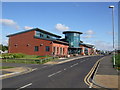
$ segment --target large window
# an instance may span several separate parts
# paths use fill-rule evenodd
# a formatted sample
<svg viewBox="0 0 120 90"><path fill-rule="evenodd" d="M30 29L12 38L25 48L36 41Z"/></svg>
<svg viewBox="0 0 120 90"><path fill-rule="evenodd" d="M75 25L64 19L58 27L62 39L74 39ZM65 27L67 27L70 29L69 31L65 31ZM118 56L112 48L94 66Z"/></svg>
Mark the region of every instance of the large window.
<svg viewBox="0 0 120 90"><path fill-rule="evenodd" d="M39 47L37 46L35 46L34 49L34 51L39 51Z"/></svg>
<svg viewBox="0 0 120 90"><path fill-rule="evenodd" d="M65 54L65 48L63 48L63 54Z"/></svg>
<svg viewBox="0 0 120 90"><path fill-rule="evenodd" d="M50 46L46 46L46 50L47 52L50 51Z"/></svg>
<svg viewBox="0 0 120 90"><path fill-rule="evenodd" d="M62 46L60 49L60 54L62 55L63 54L62 50Z"/></svg>
<svg viewBox="0 0 120 90"><path fill-rule="evenodd" d="M53 47L53 55L57 54L56 53L56 47Z"/></svg>

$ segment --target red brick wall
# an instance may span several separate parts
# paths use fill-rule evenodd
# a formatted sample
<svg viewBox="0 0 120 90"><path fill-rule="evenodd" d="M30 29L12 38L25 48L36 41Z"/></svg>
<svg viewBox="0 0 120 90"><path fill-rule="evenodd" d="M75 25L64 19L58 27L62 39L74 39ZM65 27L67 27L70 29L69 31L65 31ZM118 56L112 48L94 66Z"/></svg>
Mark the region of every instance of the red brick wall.
<svg viewBox="0 0 120 90"><path fill-rule="evenodd" d="M61 47L65 49L64 50L63 55L68 55L68 47L70 46L66 45L58 44L57 43L53 43L53 47L56 47L58 49L59 48L59 50L57 50L57 53L55 54L60 55L60 50Z"/></svg>
<svg viewBox="0 0 120 90"><path fill-rule="evenodd" d="M45 40L34 38L35 32L36 31L31 31L29 32L28 32L16 35L9 37L9 53L22 53L30 55L37 55L41 56L48 55L52 55L53 51L53 47L56 46L54 47L59 47L59 51L58 51L57 55L60 55L60 47L64 48L64 52L63 55L67 55L68 53L68 45L64 45L55 43L52 43L52 41ZM34 46L39 46L39 51L34 51ZM46 46L50 46L50 51L47 52L46 50ZM40 44L43 44L41 47ZM18 46L15 46L16 45Z"/></svg>
<svg viewBox="0 0 120 90"><path fill-rule="evenodd" d="M47 55L51 55L52 53L52 46L51 41L50 41L39 39L34 38L35 32L36 31L31 31L29 32L28 32L12 36L9 38L9 53L22 53L30 55L41 55L39 56ZM34 50L34 46L39 46L39 51L35 52ZM45 49L46 46L50 46L50 51L48 52L47 53ZM40 46L40 44L43 44L43 46ZM17 44L17 46L14 45ZM29 46L26 45L29 44Z"/></svg>

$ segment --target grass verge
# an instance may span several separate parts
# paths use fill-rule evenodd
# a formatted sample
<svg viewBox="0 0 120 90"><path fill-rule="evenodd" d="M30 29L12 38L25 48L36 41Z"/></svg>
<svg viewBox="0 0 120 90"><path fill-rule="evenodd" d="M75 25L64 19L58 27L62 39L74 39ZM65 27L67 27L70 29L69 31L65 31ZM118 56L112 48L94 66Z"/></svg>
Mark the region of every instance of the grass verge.
<svg viewBox="0 0 120 90"><path fill-rule="evenodd" d="M119 54L115 54L115 68L119 70L120 70L120 52ZM113 61L113 56L112 58L112 63Z"/></svg>
<svg viewBox="0 0 120 90"><path fill-rule="evenodd" d="M4 69L13 68L15 67L5 66L0 66L0 69Z"/></svg>
<svg viewBox="0 0 120 90"><path fill-rule="evenodd" d="M4 59L0 60L3 62L10 63L19 63L32 64L43 64L49 61L57 60L59 58L54 57L56 58L52 57L49 57L51 58L39 59L28 59L30 60L24 59L25 60L21 59L16 59L18 60L14 59Z"/></svg>

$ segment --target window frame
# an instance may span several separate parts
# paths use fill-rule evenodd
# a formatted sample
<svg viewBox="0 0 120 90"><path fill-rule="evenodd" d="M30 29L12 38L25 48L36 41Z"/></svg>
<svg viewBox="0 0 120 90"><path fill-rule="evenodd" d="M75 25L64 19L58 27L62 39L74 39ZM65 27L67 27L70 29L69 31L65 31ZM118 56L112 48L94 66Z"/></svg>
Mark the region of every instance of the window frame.
<svg viewBox="0 0 120 90"><path fill-rule="evenodd" d="M34 46L34 52L38 52L39 50L39 46Z"/></svg>
<svg viewBox="0 0 120 90"><path fill-rule="evenodd" d="M45 51L48 52L50 51L50 46L46 46Z"/></svg>

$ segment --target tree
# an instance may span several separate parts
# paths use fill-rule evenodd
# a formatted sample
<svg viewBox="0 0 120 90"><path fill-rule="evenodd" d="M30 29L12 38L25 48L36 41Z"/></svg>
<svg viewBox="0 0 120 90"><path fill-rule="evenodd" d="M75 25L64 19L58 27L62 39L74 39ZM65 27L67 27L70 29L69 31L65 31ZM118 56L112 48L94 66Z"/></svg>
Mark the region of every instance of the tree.
<svg viewBox="0 0 120 90"><path fill-rule="evenodd" d="M8 46L4 46L3 44L0 44L0 50L4 51L7 50L8 50Z"/></svg>

